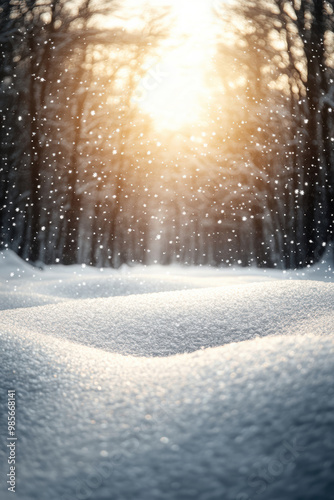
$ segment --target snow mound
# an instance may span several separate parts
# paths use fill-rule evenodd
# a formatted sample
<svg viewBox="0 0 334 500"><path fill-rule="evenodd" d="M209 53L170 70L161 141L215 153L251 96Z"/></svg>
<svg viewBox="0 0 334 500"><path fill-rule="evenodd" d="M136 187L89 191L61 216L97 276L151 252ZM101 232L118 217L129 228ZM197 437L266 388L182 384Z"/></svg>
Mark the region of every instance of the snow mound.
<svg viewBox="0 0 334 500"><path fill-rule="evenodd" d="M130 275L132 276L114 274L110 275L97 275L99 276L73 276L67 279L53 280L44 280L30 285L30 292L33 294L37 293L60 298L78 299L108 297L161 292L203 287L203 283L196 283L196 281L185 277L178 277L178 278L166 276L162 278L160 276Z"/></svg>
<svg viewBox="0 0 334 500"><path fill-rule="evenodd" d="M247 340L260 336L288 334L303 323L305 329L300 333L331 334L334 321L334 284L329 283L298 281L278 281L269 283L258 283L239 286L168 292L163 293L71 301L59 304L20 310L4 311L0 313L0 325L3 331L15 333L23 330L74 341L86 345L125 355L146 356L164 356L193 351L203 348L219 346L229 343ZM310 328L306 327L311 320L316 320Z"/></svg>
<svg viewBox="0 0 334 500"><path fill-rule="evenodd" d="M98 268L82 265L65 266L61 265L46 267L42 270L33 267L22 260L10 250L0 253L0 310L22 308L55 303L70 299L104 298L109 297L134 295L200 288L239 285L245 283L267 281L281 278L273 278L254 272L227 272L214 268L185 269L180 266L174 266L170 269L162 266L154 266L150 267L138 266L131 268L124 266L120 270Z"/></svg>
<svg viewBox="0 0 334 500"><path fill-rule="evenodd" d="M59 266L43 271L31 267L9 252L0 253L0 345L0 399L5 410L0 421L0 432L7 443L6 390L15 388L17 403L17 481L16 500L222 500L252 500L263 498L274 500L333 500L334 434L333 334L334 314L334 284L315 281L287 281L279 271L266 276L260 271L224 271L208 269L184 270L143 269L96 270L79 266ZM9 500L13 494L7 490L8 450L4 444L0 449L0 499Z"/></svg>
<svg viewBox="0 0 334 500"><path fill-rule="evenodd" d="M22 332L2 334L3 361L0 370L3 387L16 387L18 404L17 479L17 500L134 499L143 500L208 499L245 500L260 497L272 500L326 500L332 498L334 455L333 429L334 425L333 342L331 337L299 336L266 337L187 354L161 358L139 358L127 357L80 345L56 337ZM6 470L6 455L3 446L0 452L1 470ZM13 498L1 483L1 500ZM2 419L2 436L7 433Z"/></svg>
<svg viewBox="0 0 334 500"><path fill-rule="evenodd" d="M200 288L235 285L239 283L246 283L247 279L233 277L229 279L220 277L210 278L203 277L199 278L193 277L160 275L136 274L125 275L121 274L114 274L98 275L97 272L87 274L73 275L73 269L71 274L66 272L65 276L55 278L48 272L44 275L38 275L38 280L16 280L0 285L0 310L32 307L40 305L52 304L70 299L72 300L92 298L102 298L133 295ZM252 282L255 278L249 278Z"/></svg>

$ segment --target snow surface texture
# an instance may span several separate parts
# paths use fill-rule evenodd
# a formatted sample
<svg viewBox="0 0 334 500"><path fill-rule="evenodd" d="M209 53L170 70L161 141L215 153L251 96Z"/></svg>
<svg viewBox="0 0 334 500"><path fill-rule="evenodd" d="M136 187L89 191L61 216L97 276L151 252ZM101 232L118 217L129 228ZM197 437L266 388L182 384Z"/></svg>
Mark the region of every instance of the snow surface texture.
<svg viewBox="0 0 334 500"><path fill-rule="evenodd" d="M4 310L0 312L1 376L1 431L0 468L1 472L0 499L14 498L6 489L7 455L5 444L7 434L6 391L14 388L17 392L17 500L23 500L170 500L174 499L229 500L322 500L334 498L334 363L333 356L334 284L315 281L285 281L286 274L242 271L220 273L210 269L164 270L160 268L102 272L90 269L56 267L43 271L32 268L5 251L5 260L14 264L0 266L2 279L0 302Z"/></svg>

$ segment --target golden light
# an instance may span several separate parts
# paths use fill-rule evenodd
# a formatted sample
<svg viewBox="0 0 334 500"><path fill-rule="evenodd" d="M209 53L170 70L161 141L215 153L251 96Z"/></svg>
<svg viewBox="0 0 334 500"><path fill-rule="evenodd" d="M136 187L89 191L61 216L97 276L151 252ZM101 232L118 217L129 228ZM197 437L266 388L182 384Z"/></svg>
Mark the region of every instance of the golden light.
<svg viewBox="0 0 334 500"><path fill-rule="evenodd" d="M163 129L177 130L195 123L200 117L205 103L208 97L209 91L206 80L206 73L212 55L213 37L213 16L212 3L204 0L173 0L168 3L172 6L175 19L174 29L171 30L170 41L166 45L165 54L159 63L150 67L140 82L136 91L136 99L140 108L151 117L156 128Z"/></svg>

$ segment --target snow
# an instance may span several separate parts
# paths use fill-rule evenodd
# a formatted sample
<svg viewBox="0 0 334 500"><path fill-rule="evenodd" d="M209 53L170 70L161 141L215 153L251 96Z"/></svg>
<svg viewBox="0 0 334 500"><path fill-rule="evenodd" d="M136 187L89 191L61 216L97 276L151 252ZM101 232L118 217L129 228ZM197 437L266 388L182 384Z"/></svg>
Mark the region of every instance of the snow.
<svg viewBox="0 0 334 500"><path fill-rule="evenodd" d="M54 336L125 355L146 356L166 356L186 352L191 352L201 348L213 347L277 333L284 334L293 326L327 316L329 320L322 323L318 321L312 329L312 333L321 334L329 330L334 301L334 285L315 282L271 282L229 287L221 287L130 296L80 300L63 302L58 304L3 312L1 317L9 332L19 325L24 329L48 336Z"/></svg>
<svg viewBox="0 0 334 500"><path fill-rule="evenodd" d="M1 282L7 281L10 279L14 279L26 277L32 277L36 274L37 270L33 267L21 259L12 251L7 249L7 250L0 251L0 278Z"/></svg>
<svg viewBox="0 0 334 500"><path fill-rule="evenodd" d="M334 284L329 282L331 264L323 263L322 273L309 269L297 280L296 272L268 271L251 269L219 270L209 268L153 267L123 268L117 271L57 266L42 270L32 268L7 250L2 256L0 297L1 387L2 408L6 408L6 390L15 388L17 393L17 500L128 499L151 500L200 499L249 500L257 498L318 500L333 498L334 434L333 334L334 314ZM0 498L6 500L13 494L6 490L7 451L3 445L0 450L1 485ZM5 413L0 425L4 444L7 434ZM312 272L321 277L323 281L312 280Z"/></svg>

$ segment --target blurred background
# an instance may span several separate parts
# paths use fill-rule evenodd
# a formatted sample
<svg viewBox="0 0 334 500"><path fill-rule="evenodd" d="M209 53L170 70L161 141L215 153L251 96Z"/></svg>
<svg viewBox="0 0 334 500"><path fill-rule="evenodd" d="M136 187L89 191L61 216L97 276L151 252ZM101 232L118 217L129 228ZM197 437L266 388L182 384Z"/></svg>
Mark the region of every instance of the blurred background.
<svg viewBox="0 0 334 500"><path fill-rule="evenodd" d="M213 0L120 0L0 0L1 85L0 90L1 125L0 204L0 248L12 248L21 258L38 263L78 263L117 267L124 263L210 265L300 268L318 261L333 241L334 199L334 0L243 0L238 2Z"/></svg>

